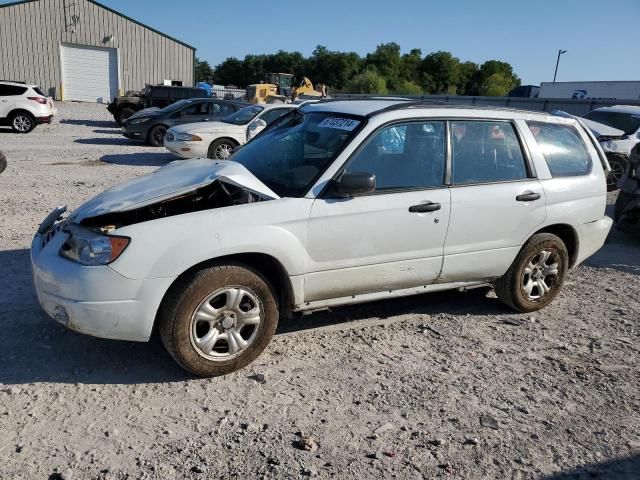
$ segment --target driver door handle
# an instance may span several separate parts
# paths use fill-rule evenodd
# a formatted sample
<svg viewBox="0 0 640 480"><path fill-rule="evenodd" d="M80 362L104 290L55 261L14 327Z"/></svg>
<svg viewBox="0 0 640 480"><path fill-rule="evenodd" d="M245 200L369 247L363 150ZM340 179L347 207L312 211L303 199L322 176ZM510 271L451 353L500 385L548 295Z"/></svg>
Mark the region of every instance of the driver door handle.
<svg viewBox="0 0 640 480"><path fill-rule="evenodd" d="M441 209L441 204L439 203L428 202L420 204L409 207L409 212L414 213L424 213L433 212Z"/></svg>
<svg viewBox="0 0 640 480"><path fill-rule="evenodd" d="M539 200L541 198L541 194L540 193L530 192L526 192L522 194L521 194L516 197L516 200L522 202L527 202Z"/></svg>

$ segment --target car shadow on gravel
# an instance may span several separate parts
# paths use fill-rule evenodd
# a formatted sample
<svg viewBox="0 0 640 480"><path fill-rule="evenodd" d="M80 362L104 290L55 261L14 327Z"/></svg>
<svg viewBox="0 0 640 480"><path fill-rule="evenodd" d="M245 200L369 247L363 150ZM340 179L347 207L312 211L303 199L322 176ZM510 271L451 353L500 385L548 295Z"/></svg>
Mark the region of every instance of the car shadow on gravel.
<svg viewBox="0 0 640 480"><path fill-rule="evenodd" d="M578 467L552 475L543 477L543 480L580 480L584 479L623 480L636 480L640 478L640 455L635 455L627 457L618 458L595 464L590 464Z"/></svg>
<svg viewBox="0 0 640 480"><path fill-rule="evenodd" d="M341 325L352 329L356 324L363 327L375 319L383 320L392 317L407 315L435 315L439 314L456 315L492 316L510 314L515 313L494 297L487 296L492 288L486 287L463 292L454 291L437 292L352 305L334 308L326 311L321 311L308 315L293 317L280 323L276 334L286 334L304 330Z"/></svg>
<svg viewBox="0 0 640 480"><path fill-rule="evenodd" d="M585 262L586 266L598 268L610 268L622 272L634 274L640 276L640 239L614 229L612 229L603 248Z"/></svg>
<svg viewBox="0 0 640 480"><path fill-rule="evenodd" d="M141 166L163 166L173 161L178 159L178 157L170 153L163 153L148 152L144 153L120 154L110 154L102 156L100 160L106 163L118 165Z"/></svg>
<svg viewBox="0 0 640 480"><path fill-rule="evenodd" d="M110 128L117 129L118 125L113 121L96 120L72 119L64 119L59 121L62 124L74 125L79 126L84 126L100 128Z"/></svg>
<svg viewBox="0 0 640 480"><path fill-rule="evenodd" d="M0 306L0 383L17 385L43 382L91 384L120 384L161 383L183 381L195 378L178 366L165 350L158 336L154 335L148 343L117 341L96 338L71 331L53 321L40 309L31 277L29 249L0 251Z"/></svg>
<svg viewBox="0 0 640 480"><path fill-rule="evenodd" d="M140 143L121 137L117 137L115 138L83 138L74 140L74 144L75 143L86 145L103 145L126 146L130 146L141 145Z"/></svg>

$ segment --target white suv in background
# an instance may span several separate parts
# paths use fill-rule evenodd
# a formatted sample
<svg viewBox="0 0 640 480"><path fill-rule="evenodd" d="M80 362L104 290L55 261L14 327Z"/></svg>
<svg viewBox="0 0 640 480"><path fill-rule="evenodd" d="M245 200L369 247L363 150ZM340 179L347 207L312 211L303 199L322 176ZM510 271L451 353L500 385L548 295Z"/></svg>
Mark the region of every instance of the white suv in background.
<svg viewBox="0 0 640 480"><path fill-rule="evenodd" d="M592 111L585 115L585 118L608 126L622 131L625 134L619 137L613 136L603 136L598 138L610 164L612 172L609 179L611 188L617 188L616 186L625 173L626 169L629 165L630 152L635 145L640 142L640 106L614 105L615 106L599 108Z"/></svg>
<svg viewBox="0 0 640 480"><path fill-rule="evenodd" d="M198 160L172 162L158 171L105 191L63 219L64 209L55 209L42 223L32 243L31 257L38 300L50 317L74 330L99 337L147 342L156 324L167 350L183 368L200 375L219 375L239 369L256 359L272 338L280 316L334 306L444 290L493 285L499 299L518 312L531 312L549 305L560 292L568 272L602 247L613 221L605 215L607 161L594 136L574 119L506 109L431 106L413 102L364 100L321 102L290 112L224 161Z"/></svg>
<svg viewBox="0 0 640 480"><path fill-rule="evenodd" d="M19 133L29 133L35 128L37 124L46 123L50 123L55 113L55 108L52 100L43 93L38 86L25 84L20 82L0 81L0 125L9 126L15 131Z"/></svg>

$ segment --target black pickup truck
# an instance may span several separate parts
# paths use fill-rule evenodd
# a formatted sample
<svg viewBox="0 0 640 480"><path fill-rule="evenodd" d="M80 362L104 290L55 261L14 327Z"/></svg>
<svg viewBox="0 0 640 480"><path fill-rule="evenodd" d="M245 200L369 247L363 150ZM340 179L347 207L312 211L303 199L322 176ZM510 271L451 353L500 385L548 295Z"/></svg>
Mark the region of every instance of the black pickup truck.
<svg viewBox="0 0 640 480"><path fill-rule="evenodd" d="M113 102L108 105L107 109L114 117L117 124L121 126L124 120L131 116L136 112L146 108L154 107L163 108L179 100L194 98L205 98L209 95L205 90L191 87L154 85L147 85L143 91L130 91L125 93L125 95L114 98Z"/></svg>

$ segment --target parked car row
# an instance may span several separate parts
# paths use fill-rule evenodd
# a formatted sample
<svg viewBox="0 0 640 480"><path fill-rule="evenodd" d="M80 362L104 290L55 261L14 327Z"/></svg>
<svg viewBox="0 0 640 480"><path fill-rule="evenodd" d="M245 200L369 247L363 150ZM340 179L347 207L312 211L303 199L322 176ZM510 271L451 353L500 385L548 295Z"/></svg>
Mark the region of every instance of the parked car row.
<svg viewBox="0 0 640 480"><path fill-rule="evenodd" d="M441 106L394 100L327 101L290 109L265 128L264 116L277 111L264 105L240 109L224 120L169 128L165 142L183 154L208 155L223 129L236 129L238 143L254 137L225 160L198 159L175 162L102 193L68 215L65 208L55 209L41 224L32 242L31 255L37 296L44 310L56 321L78 332L111 339L147 341L156 327L169 354L188 371L204 376L226 374L250 364L267 347L282 316L334 306L443 290L492 286L502 302L519 312L533 312L550 304L562 289L567 273L601 248L613 222L606 215L608 162L594 134L576 119L505 109ZM263 129L254 136L250 126Z"/></svg>

